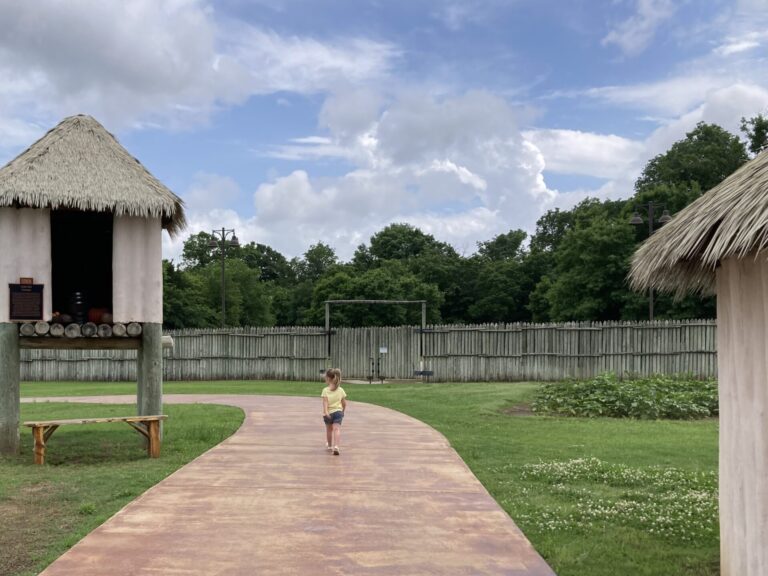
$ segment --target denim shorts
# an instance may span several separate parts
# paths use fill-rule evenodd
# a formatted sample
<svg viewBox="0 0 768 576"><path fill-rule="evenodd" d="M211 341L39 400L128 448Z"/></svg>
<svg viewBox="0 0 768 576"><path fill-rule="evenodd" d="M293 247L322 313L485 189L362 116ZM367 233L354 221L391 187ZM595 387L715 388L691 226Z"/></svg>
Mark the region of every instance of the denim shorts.
<svg viewBox="0 0 768 576"><path fill-rule="evenodd" d="M324 419L325 424L337 424L341 425L344 415L343 411L337 411L332 413L328 416L323 416L323 421Z"/></svg>

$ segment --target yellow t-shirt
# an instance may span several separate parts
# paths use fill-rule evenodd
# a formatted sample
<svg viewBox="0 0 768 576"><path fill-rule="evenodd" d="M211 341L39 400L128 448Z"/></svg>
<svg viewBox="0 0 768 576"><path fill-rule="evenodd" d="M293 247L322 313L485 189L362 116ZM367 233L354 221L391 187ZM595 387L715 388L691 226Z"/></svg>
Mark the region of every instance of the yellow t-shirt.
<svg viewBox="0 0 768 576"><path fill-rule="evenodd" d="M322 392L321 397L324 397L328 399L328 410L329 414L343 410L341 402L347 395L341 386L337 386L336 390L331 390L330 387L325 387Z"/></svg>

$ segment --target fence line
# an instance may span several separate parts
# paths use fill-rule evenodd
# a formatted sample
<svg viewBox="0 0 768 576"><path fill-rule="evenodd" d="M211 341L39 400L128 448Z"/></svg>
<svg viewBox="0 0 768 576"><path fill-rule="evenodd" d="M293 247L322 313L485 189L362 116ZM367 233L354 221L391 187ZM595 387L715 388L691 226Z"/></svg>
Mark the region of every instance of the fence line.
<svg viewBox="0 0 768 576"><path fill-rule="evenodd" d="M164 350L164 379L170 380L278 379L283 380L317 379L321 371L329 365L342 367L346 379L409 379L420 369L432 371L431 381L541 381L591 377L608 371L623 375L646 375L658 373L690 373L700 377L716 377L716 320L680 320L647 322L588 322L557 324L530 324L433 325L423 331L413 326L385 327L336 328L329 337L321 327L256 327L170 331L175 341L174 350ZM76 380L115 381L136 380L136 351L22 350L22 378L26 380L72 381ZM329 338L331 357L327 358Z"/></svg>

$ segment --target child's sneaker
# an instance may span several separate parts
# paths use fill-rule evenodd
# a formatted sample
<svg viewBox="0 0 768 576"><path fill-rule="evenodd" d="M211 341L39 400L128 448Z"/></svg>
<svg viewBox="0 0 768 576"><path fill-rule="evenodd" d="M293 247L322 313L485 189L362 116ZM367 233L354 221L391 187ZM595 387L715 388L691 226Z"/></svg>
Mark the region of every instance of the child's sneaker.
<svg viewBox="0 0 768 576"><path fill-rule="evenodd" d="M340 455L339 447L335 446L333 448L333 455L337 455L336 456Z"/></svg>
<svg viewBox="0 0 768 576"><path fill-rule="evenodd" d="M330 444L326 444L326 451L331 452L333 449L331 445Z"/></svg>

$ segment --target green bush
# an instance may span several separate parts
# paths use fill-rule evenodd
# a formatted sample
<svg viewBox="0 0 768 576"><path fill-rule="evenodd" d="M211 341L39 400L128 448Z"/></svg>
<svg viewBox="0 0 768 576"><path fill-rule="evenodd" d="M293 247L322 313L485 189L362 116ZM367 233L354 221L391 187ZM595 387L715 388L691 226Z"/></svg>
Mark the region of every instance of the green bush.
<svg viewBox="0 0 768 576"><path fill-rule="evenodd" d="M540 388L532 404L532 409L535 413L587 417L605 417L651 419L695 419L718 415L717 383L713 380L703 381L680 377L658 376L634 380L619 380L614 374L605 374L588 381L575 381L548 384Z"/></svg>

